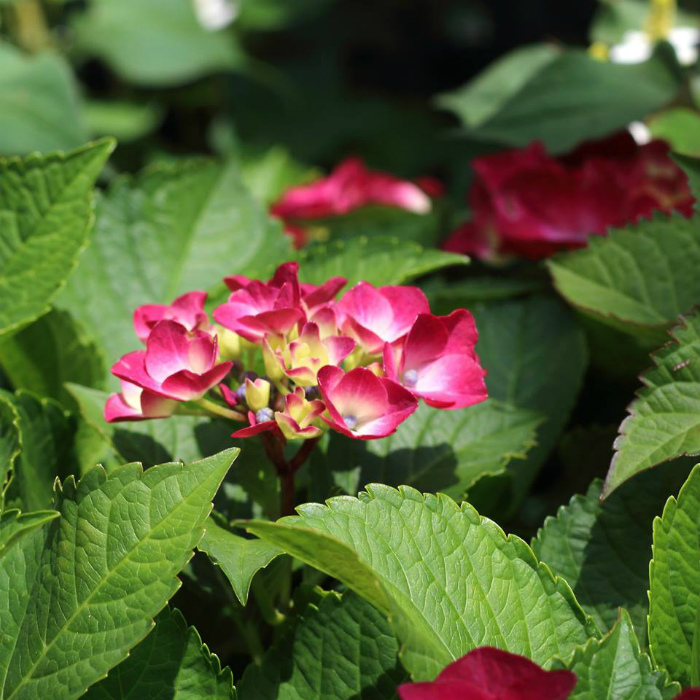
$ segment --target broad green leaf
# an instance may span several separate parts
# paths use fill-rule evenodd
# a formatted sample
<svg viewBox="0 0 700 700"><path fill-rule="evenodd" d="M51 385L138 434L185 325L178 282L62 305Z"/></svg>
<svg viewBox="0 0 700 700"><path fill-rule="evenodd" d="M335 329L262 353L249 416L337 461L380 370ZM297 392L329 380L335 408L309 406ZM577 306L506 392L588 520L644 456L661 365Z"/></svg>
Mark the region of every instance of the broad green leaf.
<svg viewBox="0 0 700 700"><path fill-rule="evenodd" d="M664 112L654 117L648 124L653 137L664 140L668 143L671 149L676 153L695 157L700 156L700 116L694 111L687 108L675 108Z"/></svg>
<svg viewBox="0 0 700 700"><path fill-rule="evenodd" d="M56 478L68 476L73 470L74 463L73 450L73 440L75 432L74 422L61 405L50 399L42 399L27 391L20 391L13 395L4 393L4 397L12 402L18 417L17 425L19 429L21 452L15 462L12 481L9 486L7 495L10 502L19 501L24 511L41 510L51 505L54 496L53 485Z"/></svg>
<svg viewBox="0 0 700 700"><path fill-rule="evenodd" d="M92 135L96 137L110 135L117 139L120 143L124 143L137 140L147 135L157 128L163 117L162 110L152 103L138 103L126 101L110 100L91 100L86 102L84 112L85 120Z"/></svg>
<svg viewBox="0 0 700 700"><path fill-rule="evenodd" d="M672 154L672 157L675 161L684 171L688 179L688 183L692 193L696 201L694 209L697 214L700 210L700 160L699 158L682 155Z"/></svg>
<svg viewBox="0 0 700 700"><path fill-rule="evenodd" d="M530 548L516 536L507 537L494 522L480 517L468 503L459 506L446 495L423 495L408 486L398 490L382 485L371 485L359 498L341 497L329 500L326 505L308 504L298 508L299 516L285 518L277 523L254 521L245 525L249 531L341 581L389 614L404 649L402 662L416 679L432 679L444 666L478 646L489 645L526 655L542 665L556 656L567 657L575 647L597 632L594 624L584 615L568 586L537 561Z"/></svg>
<svg viewBox="0 0 700 700"><path fill-rule="evenodd" d="M493 63L468 84L453 92L438 96L435 104L455 113L466 126L473 128L485 123L502 109L512 97L549 64L556 60L561 52L556 46L549 44L536 44L522 47L512 51Z"/></svg>
<svg viewBox="0 0 700 700"><path fill-rule="evenodd" d="M650 570L650 591L649 638L651 655L656 664L684 686L698 685L698 658L700 639L698 620L700 616L700 467L695 467L679 494L678 498L671 497L666 505L661 518L655 521L653 536L653 554Z"/></svg>
<svg viewBox="0 0 700 700"><path fill-rule="evenodd" d="M69 153L0 160L0 335L16 330L49 311L50 301L64 284L74 268L79 254L86 244L93 217L93 184L114 146L113 140L103 140Z"/></svg>
<svg viewBox="0 0 700 700"><path fill-rule="evenodd" d="M207 417L179 416L163 419L129 423L107 423L102 415L109 394L104 392L76 385L69 385L68 389L78 404L82 417L101 435L103 440L125 461L139 461L147 467L166 461L180 461L191 462L201 458L210 456L231 446L231 424L223 421L213 421Z"/></svg>
<svg viewBox="0 0 700 700"><path fill-rule="evenodd" d="M584 335L568 310L557 299L535 296L525 299L484 305L473 308L480 336L476 350L488 373L486 379L489 396L512 406L537 413L544 420L537 432L537 445L529 452L525 463L515 462L507 468L512 478L512 496L516 502L526 494L540 467L554 446L575 404L587 364L587 349Z"/></svg>
<svg viewBox="0 0 700 700"><path fill-rule="evenodd" d="M700 279L696 273L700 260L700 239L697 222L675 215L669 217L660 214L623 230L614 231L607 237L593 237L585 249L559 255L547 262L556 288L568 302L581 311L630 334L648 340L654 346L664 342L666 330L679 314L687 312L700 300Z"/></svg>
<svg viewBox="0 0 700 700"><path fill-rule="evenodd" d="M332 592L325 594L318 604L310 603L302 613L295 626L267 653L261 666L250 664L237 688L239 700L353 700L370 697L374 700L395 700L396 686L408 679L398 660L399 647L390 625L380 613L361 598L350 592L340 595Z"/></svg>
<svg viewBox="0 0 700 700"><path fill-rule="evenodd" d="M107 194L98 199L97 220L92 243L82 258L80 268L58 300L58 305L69 309L78 321L99 340L109 363L141 345L132 328L133 310L146 303L169 303L177 296L193 289L210 289L226 275L241 273L271 257L282 257L290 246L278 223L271 222L265 210L252 197L241 183L237 166L231 162L223 164L201 158L148 169L132 180L120 178Z"/></svg>
<svg viewBox="0 0 700 700"><path fill-rule="evenodd" d="M682 325L672 330L672 341L651 356L655 366L640 377L643 385L628 410L630 414L620 426L620 433L615 443L616 452L606 479L603 496L607 497L617 487L636 473L680 456L700 454L700 316L692 315L682 319Z"/></svg>
<svg viewBox="0 0 700 700"><path fill-rule="evenodd" d="M468 97L465 107L456 95L442 97L442 103L448 105L464 122L466 136L491 143L495 142L514 147L523 147L534 141L542 141L551 153L566 152L582 141L604 136L662 108L674 98L680 86L681 75L668 51L658 50L648 62L631 65L615 64L596 60L583 50L572 49L562 52L552 60L541 59L543 66L505 100L499 95L496 102L498 109L491 114L479 104L477 114L482 117L476 126L470 126L469 119L463 116L474 102L473 92L463 88L461 94ZM488 118L482 118L485 110ZM513 80L516 88L519 81Z"/></svg>
<svg viewBox="0 0 700 700"><path fill-rule="evenodd" d="M210 517L206 524L206 530L198 548L207 554L214 563L219 565L230 582L235 594L242 605L246 605L250 588L253 578L258 571L266 567L274 559L282 553L280 549L259 539L248 539L232 533L220 526Z"/></svg>
<svg viewBox="0 0 700 700"><path fill-rule="evenodd" d="M143 471L139 464L126 465L108 475L98 466L76 483L71 477L65 481L58 495L60 518L52 523L45 540L29 535L10 551L11 564L0 568L0 611L3 634L0 638L0 696L5 700L73 700L125 658L132 647L142 640L153 626L153 618L180 586L176 576L189 559L203 532L203 525L211 509L211 500L237 453L233 449L190 465L166 464Z"/></svg>
<svg viewBox="0 0 700 700"><path fill-rule="evenodd" d="M434 280L422 286L430 301L433 314L446 315L459 308L471 308L475 303L500 301L518 297L522 297L532 293L546 291L546 285L541 280L533 279L522 279L507 277L475 277L460 281L444 280Z"/></svg>
<svg viewBox="0 0 700 700"><path fill-rule="evenodd" d="M44 524L58 517L59 513L55 511L38 511L26 513L22 513L18 510L10 510L0 514L0 564L3 564L3 559L10 551L23 537Z"/></svg>
<svg viewBox="0 0 700 700"><path fill-rule="evenodd" d="M128 658L111 670L107 678L95 685L83 696L82 700L191 700L232 700L234 696L232 673L228 668L222 670L217 656L210 653L194 627L189 627L179 611L166 609L156 619L155 627L145 639L132 650Z"/></svg>
<svg viewBox="0 0 700 700"><path fill-rule="evenodd" d="M81 116L77 85L69 65L60 55L48 52L30 57L4 41L0 46L0 153L6 155L21 155L37 151L47 152L75 148L87 140L88 134Z"/></svg>
<svg viewBox="0 0 700 700"><path fill-rule="evenodd" d="M132 83L153 86L177 85L214 72L240 67L244 59L235 36L227 31L209 31L197 20L194 3L187 0L92 0L86 12L75 20L76 39L80 48L103 59L123 78Z"/></svg>
<svg viewBox="0 0 700 700"><path fill-rule="evenodd" d="M604 501L600 501L602 482L596 479L585 496L575 496L569 504L559 509L556 517L549 517L531 545L536 556L550 567L554 574L563 577L572 588L580 604L604 632L610 630L616 622L621 607L627 610L639 640L646 646L647 628L649 563L651 559L652 525L654 518L661 514L668 495L677 492L689 471L688 465L674 464L643 473L628 482Z"/></svg>
<svg viewBox="0 0 700 700"><path fill-rule="evenodd" d="M21 450L21 444L18 412L9 396L0 392L0 511L2 510L5 486L16 459Z"/></svg>
<svg viewBox="0 0 700 700"><path fill-rule="evenodd" d="M442 223L440 212L435 210L424 214L419 214L392 207L365 207L354 212L328 219L318 219L309 224L310 235L312 239L350 242L354 239L364 237L368 239L381 238L394 238L404 245L409 242L416 243L427 249L432 249L438 246L442 232L441 227Z"/></svg>
<svg viewBox="0 0 700 700"><path fill-rule="evenodd" d="M148 467L161 462L178 460L188 462L210 456L233 446L239 447L242 452L229 476L217 495L217 507L230 519L236 517L279 517L279 485L276 472L266 456L258 440L233 441L230 437L233 427L229 422L201 417L175 415L167 419L127 423L106 423L103 417L104 406L108 397L107 393L75 385L69 385L68 389L78 404L80 413L88 428L97 434L102 444L102 449L79 430L78 438L87 441L86 445L78 445L86 454L80 453L82 470L89 469L102 459L102 453L116 455L118 464L130 461L138 461Z"/></svg>
<svg viewBox="0 0 700 700"><path fill-rule="evenodd" d="M312 454L311 489L316 501L335 494L339 489L352 495L369 483L383 483L395 486L409 485L421 490L441 491L457 499L461 498L473 483L485 474L502 472L512 460L522 460L535 443L536 430L541 420L537 414L505 405L491 399L476 405L455 411L441 411L423 404L394 434L382 440L370 441L353 440L332 432L323 445Z"/></svg>
<svg viewBox="0 0 700 700"><path fill-rule="evenodd" d="M104 382L106 372L104 359L100 350L69 313L54 309L17 333L0 340L0 365L15 389L27 389L41 396L54 398L70 408L74 405L63 384L70 382L100 388Z"/></svg>
<svg viewBox="0 0 700 700"><path fill-rule="evenodd" d="M318 13L337 0L296 0L293 4L283 0L241 0L240 9L240 15L236 20L237 24L248 30L258 31L267 30L278 30L297 23Z"/></svg>
<svg viewBox="0 0 700 700"><path fill-rule="evenodd" d="M612 631L601 640L592 640L583 648L577 649L572 659L565 664L561 663L555 665L560 668L567 668L576 674L578 682L569 700L599 700L603 698L613 698L617 700L671 700L676 697L681 687L676 683L669 682L665 673L653 669L649 657L641 651L632 623L626 611L622 610Z"/></svg>
<svg viewBox="0 0 700 700"><path fill-rule="evenodd" d="M320 175L316 170L295 160L285 148L276 146L261 154L248 155L244 153L241 157L241 176L244 183L255 197L267 206L274 202L291 186L307 183Z"/></svg>
<svg viewBox="0 0 700 700"><path fill-rule="evenodd" d="M405 284L420 276L448 267L468 264L469 259L464 256L431 249L424 249L416 243L402 241L396 238L372 237L361 237L346 241L331 242L327 244L316 244L295 253L292 257L300 262L300 277L303 282L321 284L329 278L338 275L347 278L349 287L363 280L375 285L392 285ZM266 279L274 272L274 266L270 265L264 269L260 277Z"/></svg>

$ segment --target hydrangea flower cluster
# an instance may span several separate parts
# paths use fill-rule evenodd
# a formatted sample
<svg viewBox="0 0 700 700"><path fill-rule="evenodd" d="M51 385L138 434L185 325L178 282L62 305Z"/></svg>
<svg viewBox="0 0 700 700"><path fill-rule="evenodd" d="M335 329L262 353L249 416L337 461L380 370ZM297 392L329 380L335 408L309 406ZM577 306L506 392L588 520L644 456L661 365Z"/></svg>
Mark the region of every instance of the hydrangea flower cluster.
<svg viewBox="0 0 700 700"><path fill-rule="evenodd" d="M146 349L127 354L111 368L121 382L121 392L110 397L104 410L108 422L163 418L178 413L205 413L221 416L246 424L232 435L240 439L268 432L279 441L316 439L330 429L356 439L376 439L390 435L417 407L419 399L438 409L458 409L483 401L487 396L483 370L475 350L478 335L472 314L460 309L447 316L433 316L422 290L408 286L375 287L362 281L336 300L347 280L336 276L319 286L299 283L297 262L281 264L270 281L262 282L235 275L224 280L230 291L229 299L213 311L213 323L205 311L206 293L188 292L169 305L145 305L134 311L134 328Z"/></svg>
<svg viewBox="0 0 700 700"><path fill-rule="evenodd" d="M686 216L692 215L694 201L684 173L669 157L667 144L655 141L639 147L629 133L621 133L600 141L586 143L567 156L555 158L547 154L542 144L534 143L527 147L476 159L472 164L476 175L469 197L473 218L453 232L443 245L446 250L492 260L514 255L535 259L546 257L558 251L584 247L591 235L604 235L613 227L635 222L657 211L666 212L676 211Z"/></svg>
<svg viewBox="0 0 700 700"><path fill-rule="evenodd" d="M422 178L414 182L403 180L391 174L368 169L360 158L350 157L343 161L327 176L311 183L290 188L282 196L270 209L270 213L284 221L286 233L293 239L296 248L300 248L307 244L311 236L309 224L316 220L341 216L370 205L395 207L418 214L425 214L431 211L432 205L431 197L439 197L443 191L442 183L432 178Z"/></svg>

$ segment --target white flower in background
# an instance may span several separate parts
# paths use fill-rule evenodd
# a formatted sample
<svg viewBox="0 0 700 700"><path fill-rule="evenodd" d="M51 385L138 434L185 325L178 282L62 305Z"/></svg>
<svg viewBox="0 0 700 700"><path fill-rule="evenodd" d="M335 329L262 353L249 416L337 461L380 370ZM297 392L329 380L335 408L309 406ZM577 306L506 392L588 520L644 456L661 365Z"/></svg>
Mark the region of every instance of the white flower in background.
<svg viewBox="0 0 700 700"><path fill-rule="evenodd" d="M611 62L629 64L644 62L651 57L654 47L654 43L648 33L640 30L625 32L620 43L611 47L609 55ZM667 40L675 49L679 62L683 65L692 65L698 60L698 47L700 43L700 29L692 27L678 27L670 31Z"/></svg>
<svg viewBox="0 0 700 700"><path fill-rule="evenodd" d="M199 22L207 31L216 31L224 28L233 22L239 14L239 7L238 0L193 0L195 12Z"/></svg>
<svg viewBox="0 0 700 700"><path fill-rule="evenodd" d="M629 124L628 130L638 145L642 146L650 143L653 137L651 131L647 125L642 122L637 121Z"/></svg>

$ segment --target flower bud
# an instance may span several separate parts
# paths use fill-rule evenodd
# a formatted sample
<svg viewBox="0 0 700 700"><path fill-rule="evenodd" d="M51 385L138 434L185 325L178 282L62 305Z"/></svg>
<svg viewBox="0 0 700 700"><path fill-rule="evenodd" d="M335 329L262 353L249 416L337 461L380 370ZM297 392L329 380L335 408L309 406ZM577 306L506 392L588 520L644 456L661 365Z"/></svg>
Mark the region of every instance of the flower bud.
<svg viewBox="0 0 700 700"><path fill-rule="evenodd" d="M271 387L270 383L263 379L256 379L254 382L247 378L245 381L245 393L246 401L250 410L257 412L264 408L268 407L270 399L270 393Z"/></svg>
<svg viewBox="0 0 700 700"><path fill-rule="evenodd" d="M218 346L220 358L226 360L235 360L240 358L242 349L241 342L241 338L234 332L222 327L217 327Z"/></svg>

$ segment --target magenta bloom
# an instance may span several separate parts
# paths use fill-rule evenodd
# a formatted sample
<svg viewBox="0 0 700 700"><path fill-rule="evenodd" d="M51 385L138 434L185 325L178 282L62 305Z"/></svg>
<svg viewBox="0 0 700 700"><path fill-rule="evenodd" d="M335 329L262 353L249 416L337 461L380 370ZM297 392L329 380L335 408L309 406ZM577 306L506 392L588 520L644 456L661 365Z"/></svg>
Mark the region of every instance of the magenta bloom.
<svg viewBox="0 0 700 700"><path fill-rule="evenodd" d="M121 392L110 396L106 403L104 411L104 418L108 422L135 421L169 417L175 410L177 402L136 385L121 379Z"/></svg>
<svg viewBox="0 0 700 700"><path fill-rule="evenodd" d="M157 323L163 320L170 320L178 322L189 331L202 330L207 330L209 326L209 319L204 309L207 293L199 291L193 291L180 296L171 305L159 305L151 304L138 307L135 311L133 317L135 331L139 338L145 343L151 331Z"/></svg>
<svg viewBox="0 0 700 700"><path fill-rule="evenodd" d="M299 220L323 218L345 214L367 205L374 204L393 206L417 213L425 213L431 210L431 201L427 194L417 185L387 173L369 170L359 158L351 157L339 164L330 175L311 184L294 187L288 190L278 202L272 206L271 213L283 219L295 219Z"/></svg>
<svg viewBox="0 0 700 700"><path fill-rule="evenodd" d="M605 235L610 228L639 220L657 211L678 211L687 216L692 215L693 199L683 171L669 158L667 144L657 141L639 147L629 134L625 133L585 144L566 157L552 158L538 142L525 148L510 150L476 159L473 164L476 177L469 193L473 219L454 231L444 244L445 249L489 259L513 254L535 259L546 257L558 251L584 247L591 235Z"/></svg>
<svg viewBox="0 0 700 700"><path fill-rule="evenodd" d="M388 286L377 288L366 282L360 282L346 293L338 303L337 310L341 318L341 326L344 333L353 338L369 354L381 353L385 343L392 343L408 333L419 314L430 314L429 303L423 292L418 287L400 286Z"/></svg>
<svg viewBox="0 0 700 700"><path fill-rule="evenodd" d="M301 299L301 305L309 314L320 306L330 303L347 281L344 277L332 277L320 286L307 283L299 283L298 278L299 262L287 262L279 266L274 275L265 285L271 288L280 289L289 283L294 291L293 296L294 301L298 306ZM241 274L224 278L224 282L232 292L248 288L252 281Z"/></svg>
<svg viewBox="0 0 700 700"><path fill-rule="evenodd" d="M418 397L423 398L427 404L437 408L460 409L487 399L487 391L484 379L486 372L481 366L475 350L478 334L472 314L462 309L443 317L426 314L420 314L405 339L393 344L386 344L384 350L384 369L387 377L400 383Z"/></svg>
<svg viewBox="0 0 700 700"><path fill-rule="evenodd" d="M400 424L417 409L417 401L413 394L395 382L382 377L378 377L369 369L358 367L347 373L335 366L326 366L319 371L318 376L319 387L329 415L322 417L333 429L350 437L362 439L374 439L384 437L394 432Z"/></svg>
<svg viewBox="0 0 700 700"><path fill-rule="evenodd" d="M296 325L304 320L305 315L300 305L298 285L288 282L278 288L264 283L253 281L245 287L233 292L228 301L215 309L213 316L218 323L253 343L261 343L266 335L270 334L284 336Z"/></svg>
<svg viewBox="0 0 700 700"><path fill-rule="evenodd" d="M700 700L700 688L690 688L682 691L680 695L676 696L675 700Z"/></svg>
<svg viewBox="0 0 700 700"><path fill-rule="evenodd" d="M401 685L398 690L402 700L566 700L572 692L577 682L575 674L567 670L546 671L525 657L490 647L482 647L474 650L445 668L434 681Z"/></svg>
<svg viewBox="0 0 700 700"><path fill-rule="evenodd" d="M146 350L127 354L112 367L112 373L119 378L157 395L179 401L197 400L222 381L232 366L231 362L216 364L217 354L217 339L199 330L190 334L180 323L165 320L156 324L148 338Z"/></svg>
<svg viewBox="0 0 700 700"><path fill-rule="evenodd" d="M441 192L440 185L433 180L422 180L415 184L387 173L369 170L359 158L353 157L342 162L326 177L310 184L290 188L271 208L271 213L284 221L286 231L294 240L296 247L302 247L307 241L307 232L301 222L343 215L369 205L379 205L395 207L419 214L425 214L431 210L432 204L429 194Z"/></svg>

